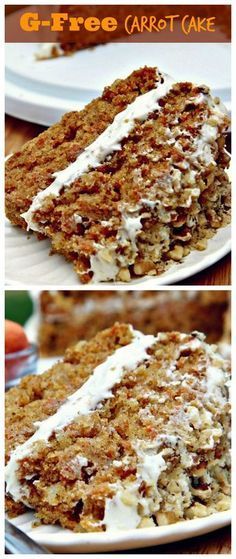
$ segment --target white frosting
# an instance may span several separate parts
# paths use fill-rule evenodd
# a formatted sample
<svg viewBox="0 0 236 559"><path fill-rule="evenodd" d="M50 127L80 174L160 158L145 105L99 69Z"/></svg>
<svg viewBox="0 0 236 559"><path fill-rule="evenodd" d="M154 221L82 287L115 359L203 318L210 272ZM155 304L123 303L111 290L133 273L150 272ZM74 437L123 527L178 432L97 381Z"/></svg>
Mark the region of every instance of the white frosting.
<svg viewBox="0 0 236 559"><path fill-rule="evenodd" d="M86 457L79 455L77 455L70 461L69 465L75 467L75 468L79 466L80 470L82 467L86 467L88 464L88 459Z"/></svg>
<svg viewBox="0 0 236 559"><path fill-rule="evenodd" d="M125 530L139 527L142 515L149 516L153 514L153 512L158 510L161 499L158 487L158 480L162 472L167 469L167 463L163 456L167 450L158 451L160 446L164 440L170 443L176 445L176 437L170 436L168 441L168 436L164 435L160 435L155 441L145 441L139 440L134 443L133 447L136 452L138 460L137 467L137 475L136 480L128 484L122 486L119 482L114 488L117 490L112 498L107 498L105 502L105 511L103 523L105 524L107 530ZM143 497L139 490L140 486L144 481L148 488L152 488L150 496Z"/></svg>
<svg viewBox="0 0 236 559"><path fill-rule="evenodd" d="M107 127L103 133L99 135L97 139L83 150L76 160L63 170L52 174L54 180L49 187L38 193L34 199L28 211L22 214L22 216L28 225L28 228L36 231L40 230L38 224L34 222L33 216L36 211L41 208L43 202L49 196L57 197L60 193L61 189L68 187L76 180L89 171L96 168L111 154L121 149L121 141L128 136L133 129L137 120L142 122L147 118L149 114L160 109L159 100L168 94L175 82L168 75L164 75L164 83L157 83L157 87L144 94L139 96L122 111L116 115L111 125Z"/></svg>
<svg viewBox="0 0 236 559"><path fill-rule="evenodd" d="M187 409L187 416L190 422L193 426L196 429L201 428L202 424L201 417L198 409L196 406L190 405Z"/></svg>
<svg viewBox="0 0 236 559"><path fill-rule="evenodd" d="M181 207L185 207L188 208L190 207L192 203L194 198L197 199L199 196L201 192L202 191L198 188L194 188L190 189L186 189L186 194L190 193L186 201L180 204Z"/></svg>
<svg viewBox="0 0 236 559"><path fill-rule="evenodd" d="M132 209L127 210L122 212L122 224L118 234L118 240L120 240L123 245L127 240L131 242L131 246L136 254L137 250L136 243L136 238L138 233L142 228L141 220L143 215L139 215L139 207L137 211L137 209L132 212Z"/></svg>
<svg viewBox="0 0 236 559"><path fill-rule="evenodd" d="M137 506L138 502L136 496L138 487L137 483L127 485L127 491L129 491L130 498L125 500L124 490L118 489L114 496L105 500L105 512L103 522L105 525L107 531L127 530L132 529L137 527L140 521L140 516L137 511ZM133 499L131 498L133 493Z"/></svg>
<svg viewBox="0 0 236 559"><path fill-rule="evenodd" d="M181 346L181 351L187 350L190 349L191 351L195 351L203 347L203 339L200 337L195 337ZM201 336L201 334L199 333L197 334Z"/></svg>
<svg viewBox="0 0 236 559"><path fill-rule="evenodd" d="M212 126L206 123L202 127L200 136L195 140L193 145L194 149L192 156L192 160L195 161L198 159L207 165L209 165L213 162L216 164L214 160L214 156L211 145L217 138L218 133L218 129L215 125Z"/></svg>
<svg viewBox="0 0 236 559"><path fill-rule="evenodd" d="M210 107L210 121L205 122L197 132L198 133L189 149L191 150L182 150L182 146L180 141L175 141L175 138L171 138L167 143L172 143L181 151L183 151L184 159L185 157L186 168L188 168L190 164L199 167L199 162L206 165L215 164L215 155L214 144L216 141L219 133L218 128L227 113L227 110L223 103L218 103L213 99L209 93L201 93L199 96L192 99L195 105L204 102ZM191 173L192 184L194 184L194 180L196 172L192 170ZM189 134L187 133L186 137L189 138Z"/></svg>
<svg viewBox="0 0 236 559"><path fill-rule="evenodd" d="M140 202L141 202L142 206L146 206L152 209L156 207L157 202L156 200L152 200L147 198L142 198Z"/></svg>
<svg viewBox="0 0 236 559"><path fill-rule="evenodd" d="M137 331L133 331L134 336L133 341L125 346L118 349L102 363L94 369L93 373L86 382L61 405L55 414L40 422L35 423L37 429L33 435L25 442L17 447L12 453L9 461L6 467L6 475L7 491L12 495L15 500L19 500L22 495L22 487L17 478L18 461L33 453L34 444L40 441L47 442L54 431L60 430L70 423L79 415L83 415L88 414L97 407L100 402L112 397L112 389L116 384L120 382L125 373L134 369L143 361L150 358L146 350L155 343L156 339L153 335L144 335Z"/></svg>
<svg viewBox="0 0 236 559"><path fill-rule="evenodd" d="M36 59L38 60L42 60L46 59L51 58L54 53L56 52L56 56L61 56L65 54L63 50L60 45L60 43L55 42L53 43L41 43L35 55Z"/></svg>
<svg viewBox="0 0 236 559"><path fill-rule="evenodd" d="M207 165L216 164L215 161L214 151L212 147L217 138L219 133L218 128L227 113L226 107L220 102L217 103L209 94L204 94L203 98L207 103L211 111L211 122L204 123L202 127L201 126L200 136L195 139L193 144L194 150L191 158L194 164L198 159Z"/></svg>
<svg viewBox="0 0 236 559"><path fill-rule="evenodd" d="M116 244L110 244L108 248L105 247L95 242L94 246L97 250L96 254L90 257L90 269L93 273L92 283L110 280L115 280L121 264L122 267L122 260L125 267L134 262L138 249L136 242L137 235L142 229L142 225L141 221L142 217L140 213L140 205L128 208L124 203L120 208L121 214L121 225L118 230L116 238L119 246L125 247L129 246L129 252L127 256L121 256L116 253ZM110 225L109 221L106 225Z"/></svg>
<svg viewBox="0 0 236 559"><path fill-rule="evenodd" d="M157 449L160 444L159 440L153 445L151 444L146 447L148 448L142 448L141 444L139 448L136 447L139 460L137 471L139 476L141 480L146 482L147 485L153 488L154 494L157 487L157 482L162 471L164 471L167 467L166 463L163 457L163 451L157 453Z"/></svg>
<svg viewBox="0 0 236 559"><path fill-rule="evenodd" d="M105 511L103 523L105 524L107 530L125 530L135 528L139 525L141 518L138 509L138 505L141 505L145 515L150 515L157 506L157 501L159 497L158 489L157 485L160 474L168 467L163 457L163 451L157 453L157 450L160 445L160 439L146 444L142 441L138 441L134 446L138 456L137 477L135 481L124 486L118 485L118 489L112 498L107 498L105 502ZM139 492L139 488L143 480L149 488L152 488L152 497L143 498Z"/></svg>
<svg viewBox="0 0 236 559"><path fill-rule="evenodd" d="M223 431L222 427L216 428L212 428L212 427L209 429L205 429L203 433L204 439L205 437L205 442L202 442L201 448L204 449L213 449L216 444L219 443L220 438L222 437ZM202 440L204 440L203 438L202 436Z"/></svg>
<svg viewBox="0 0 236 559"><path fill-rule="evenodd" d="M217 366L215 366L209 365L207 369L207 391L208 395L214 398L218 398L218 401L222 399L222 389L224 388L225 384L225 375L223 370Z"/></svg>
<svg viewBox="0 0 236 559"><path fill-rule="evenodd" d="M82 224L83 221L81 216L78 214L74 214L74 220L76 224Z"/></svg>
<svg viewBox="0 0 236 559"><path fill-rule="evenodd" d="M118 266L115 259L115 252L111 251L112 246L110 249L109 255L107 255L107 250L100 244L96 243L94 246L96 249L96 254L90 257L90 268L93 273L93 277L92 282L99 282L111 280L115 279L119 270Z"/></svg>

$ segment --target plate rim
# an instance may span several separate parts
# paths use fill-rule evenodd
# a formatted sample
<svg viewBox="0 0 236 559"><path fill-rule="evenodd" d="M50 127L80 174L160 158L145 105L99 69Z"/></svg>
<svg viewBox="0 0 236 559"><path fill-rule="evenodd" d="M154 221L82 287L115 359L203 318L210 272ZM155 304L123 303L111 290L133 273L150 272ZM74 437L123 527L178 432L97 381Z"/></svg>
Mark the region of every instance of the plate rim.
<svg viewBox="0 0 236 559"><path fill-rule="evenodd" d="M153 545L160 545L177 541L182 541L186 539L205 534L215 531L231 523L231 509L214 513L206 517L180 521L176 523L158 527L116 531L77 533L67 530L61 529L62 541L60 541L60 532L51 533L43 532L37 534L34 530L22 530L32 538L34 536L36 542L51 549L59 549L63 552L72 548L75 550L78 546L81 552L101 551L133 549L140 547L150 547ZM10 520L13 524L20 516ZM17 526L21 529L21 525Z"/></svg>

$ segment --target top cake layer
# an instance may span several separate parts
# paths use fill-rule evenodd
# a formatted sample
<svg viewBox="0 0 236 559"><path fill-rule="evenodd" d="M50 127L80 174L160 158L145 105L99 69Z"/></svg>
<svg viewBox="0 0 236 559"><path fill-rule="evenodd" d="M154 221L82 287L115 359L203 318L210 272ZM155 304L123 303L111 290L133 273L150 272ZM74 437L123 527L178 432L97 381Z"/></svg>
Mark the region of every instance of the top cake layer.
<svg viewBox="0 0 236 559"><path fill-rule="evenodd" d="M59 124L54 126L24 147L22 152L14 155L7 163L6 196L7 213L13 222L46 235L51 238L53 249L71 259L82 281L129 280L131 274L141 275L163 271L167 261L182 259L185 247L192 247L226 222L229 205L229 184L224 169L228 164L222 136L229 123L223 106L213 99L205 86L198 87L190 83L177 83L154 68L144 68L133 73L127 79L118 81L104 91L102 97L89 104L82 112L66 115Z"/></svg>

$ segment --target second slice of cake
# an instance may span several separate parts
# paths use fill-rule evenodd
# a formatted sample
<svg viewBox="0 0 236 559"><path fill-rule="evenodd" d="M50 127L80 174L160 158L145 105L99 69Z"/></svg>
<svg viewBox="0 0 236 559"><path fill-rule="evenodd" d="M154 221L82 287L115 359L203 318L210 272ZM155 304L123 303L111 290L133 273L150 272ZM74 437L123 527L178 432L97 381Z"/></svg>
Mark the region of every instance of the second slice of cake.
<svg viewBox="0 0 236 559"><path fill-rule="evenodd" d="M67 114L56 124L27 144L6 162L6 212L12 223L50 238L53 251L63 254L72 263L82 282L127 281L134 277L161 274L168 266L181 259L193 249L205 249L208 238L229 222L230 200L230 186L226 169L229 163L229 157L225 150L224 139L229 123L225 109L218 100L214 100L206 86L197 86L191 83L177 83L154 68L144 68L133 72L127 79L119 80L105 89L101 97L93 101L81 111Z"/></svg>
<svg viewBox="0 0 236 559"><path fill-rule="evenodd" d="M25 377L20 384L6 393L6 506L10 515L14 516L31 507L43 524L57 524L76 531L122 530L174 523L183 520L207 516L215 512L226 510L230 507L230 471L229 438L230 420L228 394L229 382L229 362L219 355L216 348L205 343L203 335L198 333L186 334L174 332L145 335L126 324L116 324L111 328L99 333L90 342L81 342L67 351L64 360L42 375Z"/></svg>

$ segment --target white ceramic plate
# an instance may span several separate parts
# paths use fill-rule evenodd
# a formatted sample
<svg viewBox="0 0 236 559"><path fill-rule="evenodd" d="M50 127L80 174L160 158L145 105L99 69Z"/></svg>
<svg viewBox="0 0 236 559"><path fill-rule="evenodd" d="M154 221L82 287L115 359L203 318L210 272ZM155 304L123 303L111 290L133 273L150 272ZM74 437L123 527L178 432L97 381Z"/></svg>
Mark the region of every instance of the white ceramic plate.
<svg viewBox="0 0 236 559"><path fill-rule="evenodd" d="M92 49L86 49L76 53L72 56L43 61L36 61L35 54L39 45L32 43L8 43L6 47L6 79L5 83L6 101L6 113L33 122L45 125L49 125L55 122L67 111L80 109L88 102L99 95L104 87L119 77L125 77L135 69L145 65L157 66L165 72L176 77L180 81L192 81L198 84L205 83L211 87L214 94L220 97L230 111L230 45L224 44L178 43L180 44L146 43L125 44L119 43L102 45ZM17 17L14 13L11 17Z"/></svg>
<svg viewBox="0 0 236 559"><path fill-rule="evenodd" d="M149 528L123 531L112 531L100 533L77 534L71 531L63 529L57 526L41 526L36 528L32 528L33 513L28 513L11 520L11 522L29 535L33 539L40 544L45 546L51 551L57 553L90 553L108 551L114 551L148 547L154 545L159 545L174 542L201 535L211 532L230 524L230 511L226 511L214 514L209 517L179 522L180 523L153 528Z"/></svg>
<svg viewBox="0 0 236 559"><path fill-rule="evenodd" d="M147 276L143 278L134 280L126 284L119 282L104 282L99 284L91 283L85 286L80 283L73 269L72 265L59 255L49 255L50 249L50 244L49 240L45 240L39 241L33 233L27 234L22 230L14 226L6 219L5 238L5 281L6 285L17 286L59 286L65 286L69 288L77 286L82 289L94 288L100 286L107 287L114 289L119 285L124 285L128 288L131 286L137 286L137 288L155 288L156 286L173 284L185 279L207 268L222 258L230 251L231 243L231 230L230 226L225 227L217 231L216 235L209 240L207 249L203 251L193 251L180 263L176 263L160 276L154 277Z"/></svg>
<svg viewBox="0 0 236 559"><path fill-rule="evenodd" d="M37 371L38 374L42 374L47 371L55 364L62 360L62 356L55 357L55 356L53 357L41 358L38 360Z"/></svg>

